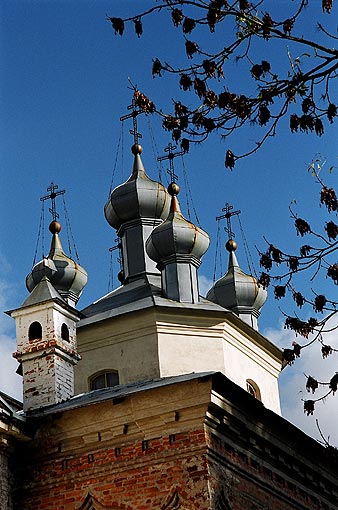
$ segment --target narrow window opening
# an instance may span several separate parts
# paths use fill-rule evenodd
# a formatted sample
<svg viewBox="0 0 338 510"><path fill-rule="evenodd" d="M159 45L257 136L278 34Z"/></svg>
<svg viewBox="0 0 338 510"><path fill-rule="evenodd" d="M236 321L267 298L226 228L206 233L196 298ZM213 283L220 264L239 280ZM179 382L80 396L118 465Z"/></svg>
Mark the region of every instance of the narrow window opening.
<svg viewBox="0 0 338 510"><path fill-rule="evenodd" d="M69 342L69 329L68 327L64 322L61 327L61 338L66 341Z"/></svg>
<svg viewBox="0 0 338 510"><path fill-rule="evenodd" d="M176 442L176 438L175 434L171 434L170 436L169 434L169 444L171 445L175 443Z"/></svg>
<svg viewBox="0 0 338 510"><path fill-rule="evenodd" d="M41 339L42 337L42 327L40 323L36 321L35 321L29 326L28 337L29 341L30 341L37 339Z"/></svg>

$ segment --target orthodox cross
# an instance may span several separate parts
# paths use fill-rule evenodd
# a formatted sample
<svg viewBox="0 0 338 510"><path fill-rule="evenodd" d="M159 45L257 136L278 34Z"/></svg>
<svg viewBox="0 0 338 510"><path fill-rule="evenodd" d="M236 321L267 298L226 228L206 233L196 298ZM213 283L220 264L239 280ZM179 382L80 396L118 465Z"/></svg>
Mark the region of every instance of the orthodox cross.
<svg viewBox="0 0 338 510"><path fill-rule="evenodd" d="M162 156L157 158L158 161L162 161L168 159L170 167L167 171L171 178L171 181L174 182L178 179L178 177L174 172L174 163L173 161L175 157L182 155L186 154L185 153L184 151L180 151L175 153L173 151L178 147L171 144L173 143L169 142L168 146L163 150L168 153L168 155Z"/></svg>
<svg viewBox="0 0 338 510"><path fill-rule="evenodd" d="M114 241L116 244L113 246L109 248L109 251L112 255L112 252L118 249L119 251L119 258L118 256L117 261L119 264L121 268L122 266L122 256L121 247L122 249L121 240L118 238L117 237Z"/></svg>
<svg viewBox="0 0 338 510"><path fill-rule="evenodd" d="M121 249L122 247L120 238L115 238L117 239L114 239L115 244L109 248L110 256L110 269L109 276L108 291L109 293L111 289L112 291L113 281L113 252L117 250L118 250L119 255L116 259L119 265L121 271L123 270L122 263L122 251Z"/></svg>
<svg viewBox="0 0 338 510"><path fill-rule="evenodd" d="M51 212L53 219L55 222L58 217L59 219L59 215L56 211L55 198L60 195L63 195L66 191L67 190L63 190L55 191L58 189L58 185L55 185L52 181L50 185L47 189L50 193L47 195L40 197L40 200L43 201L50 199L52 203L52 207L48 209Z"/></svg>
<svg viewBox="0 0 338 510"><path fill-rule="evenodd" d="M223 215L216 217L216 220L219 221L225 218L226 218L227 222L227 227L223 228L228 235L228 239L232 239L236 236L235 235L231 228L231 217L235 215L239 215L241 211L240 210L234 211L232 211L233 207L233 206L228 203L227 202L224 208L222 208L222 212L226 212Z"/></svg>
<svg viewBox="0 0 338 510"><path fill-rule="evenodd" d="M129 131L134 137L134 143L137 144L139 143L139 138L142 138L142 134L140 134L137 130L137 116L142 113L144 113L140 110L137 110L136 106L136 102L134 98L133 97L132 104L127 107L128 110L132 110L131 113L125 115L121 117L120 116L120 121L123 121L127 119L132 118L133 120L133 129Z"/></svg>

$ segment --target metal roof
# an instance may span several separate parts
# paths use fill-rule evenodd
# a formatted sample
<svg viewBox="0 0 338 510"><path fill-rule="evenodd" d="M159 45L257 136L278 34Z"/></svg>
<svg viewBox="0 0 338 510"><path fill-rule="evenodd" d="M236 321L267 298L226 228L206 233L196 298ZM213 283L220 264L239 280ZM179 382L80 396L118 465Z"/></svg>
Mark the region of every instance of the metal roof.
<svg viewBox="0 0 338 510"><path fill-rule="evenodd" d="M61 296L60 294L51 283L49 279L45 275L40 282L34 287L32 291L22 304L20 308L24 308L24 307L42 303L49 300L58 300L66 304L65 300Z"/></svg>
<svg viewBox="0 0 338 510"><path fill-rule="evenodd" d="M136 311L156 306L163 307L171 307L179 309L204 310L221 312L225 313L229 312L217 304L211 302L201 297L199 302L195 304L189 303L183 303L162 297L162 292L160 286L160 277L148 275L143 278L130 283L113 291L82 310L81 313L86 317L79 322L77 327L83 326L103 320Z"/></svg>
<svg viewBox="0 0 338 510"><path fill-rule="evenodd" d="M31 416L38 417L62 412L94 404L108 400L119 400L133 394L174 384L211 376L217 372L209 371L211 372L193 373L163 378L146 380L123 385L119 385L109 388L100 389L77 395L64 402L27 412L27 416Z"/></svg>
<svg viewBox="0 0 338 510"><path fill-rule="evenodd" d="M38 305L52 301L59 304L59 305L75 314L79 317L83 317L81 313L66 302L65 300L53 286L46 275L36 286L33 290L27 297L24 301L19 308L10 310L5 312L6 314L11 315L15 311L26 308L31 306Z"/></svg>
<svg viewBox="0 0 338 510"><path fill-rule="evenodd" d="M21 413L22 409L22 403L10 396L0 391L0 417L4 416L11 419L16 419L20 421L24 421L24 418Z"/></svg>

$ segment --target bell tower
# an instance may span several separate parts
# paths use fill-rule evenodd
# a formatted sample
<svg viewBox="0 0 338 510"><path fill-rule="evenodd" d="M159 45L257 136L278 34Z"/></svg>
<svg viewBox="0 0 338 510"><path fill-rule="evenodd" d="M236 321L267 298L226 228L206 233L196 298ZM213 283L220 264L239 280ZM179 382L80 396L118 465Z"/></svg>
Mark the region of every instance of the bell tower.
<svg viewBox="0 0 338 510"><path fill-rule="evenodd" d="M76 349L76 324L81 315L74 309L65 303L61 296L51 284L45 275L19 309L12 311L11 315L16 321L17 350L13 356L22 364L23 386L23 398L24 412L53 404L69 399L74 393L74 386L73 367L80 359Z"/></svg>
<svg viewBox="0 0 338 510"><path fill-rule="evenodd" d="M13 310L9 313L16 321L17 350L13 355L22 366L23 384L23 400L24 412L47 406L66 400L74 395L74 365L79 361L80 357L77 352L76 331L76 323L80 320L81 314L74 308L87 281L87 273L80 265L76 263L64 253L59 237L61 225L57 220L58 215L55 208L55 187L52 182L49 198L53 201L51 211L54 219L49 226L52 238L49 254L36 264L28 275L26 281L27 288L30 294L18 309Z"/></svg>

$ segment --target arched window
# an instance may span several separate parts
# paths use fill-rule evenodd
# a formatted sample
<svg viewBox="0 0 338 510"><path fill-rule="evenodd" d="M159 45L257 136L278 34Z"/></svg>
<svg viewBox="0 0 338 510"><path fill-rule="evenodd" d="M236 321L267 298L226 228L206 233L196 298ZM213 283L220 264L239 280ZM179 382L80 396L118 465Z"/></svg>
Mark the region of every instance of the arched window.
<svg viewBox="0 0 338 510"><path fill-rule="evenodd" d="M259 400L261 400L261 394L258 386L253 380L249 379L246 382L246 386L248 393L249 393L255 398Z"/></svg>
<svg viewBox="0 0 338 510"><path fill-rule="evenodd" d="M98 389L107 388L115 386L119 384L119 376L117 370L106 370L97 373L90 377L89 382L89 386L90 390L94 390Z"/></svg>
<svg viewBox="0 0 338 510"><path fill-rule="evenodd" d="M28 336L29 341L31 341L37 339L41 339L42 337L42 327L40 323L36 321L35 321L29 325Z"/></svg>
<svg viewBox="0 0 338 510"><path fill-rule="evenodd" d="M61 338L66 341L69 342L69 331L68 327L64 322L61 327Z"/></svg>

